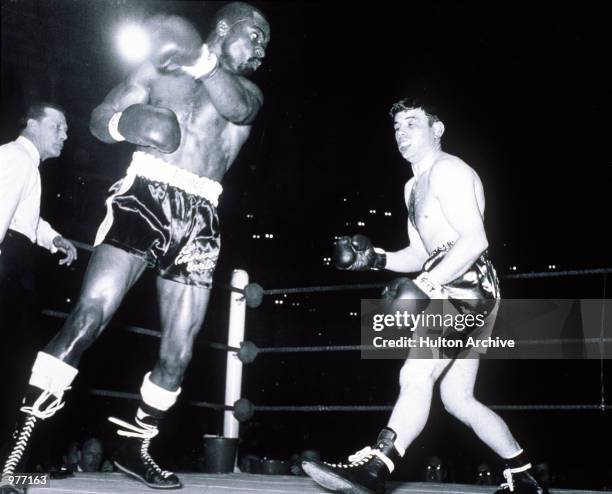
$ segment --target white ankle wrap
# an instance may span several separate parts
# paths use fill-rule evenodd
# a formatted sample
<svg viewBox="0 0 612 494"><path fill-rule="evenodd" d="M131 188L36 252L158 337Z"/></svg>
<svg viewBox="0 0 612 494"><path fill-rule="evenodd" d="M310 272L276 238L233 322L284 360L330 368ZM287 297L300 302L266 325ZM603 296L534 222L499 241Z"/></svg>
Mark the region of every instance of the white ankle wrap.
<svg viewBox="0 0 612 494"><path fill-rule="evenodd" d="M30 385L37 387L44 391L51 393L60 399L64 392L70 385L78 373L77 369L55 357L49 354L42 352L38 352L37 357L32 368L32 373L29 382Z"/></svg>
<svg viewBox="0 0 612 494"><path fill-rule="evenodd" d="M157 385L150 380L151 372L150 372L145 375L140 391L143 401L148 405L154 408L162 411L166 411L174 405L178 396L181 392L181 388L179 388L175 391L170 391Z"/></svg>

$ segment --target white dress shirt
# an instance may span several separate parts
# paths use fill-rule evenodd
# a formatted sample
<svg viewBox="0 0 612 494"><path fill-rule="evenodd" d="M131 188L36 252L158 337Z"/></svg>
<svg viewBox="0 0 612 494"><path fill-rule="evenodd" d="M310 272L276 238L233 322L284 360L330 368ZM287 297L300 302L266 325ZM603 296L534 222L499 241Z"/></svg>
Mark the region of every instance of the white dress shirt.
<svg viewBox="0 0 612 494"><path fill-rule="evenodd" d="M21 233L27 237L33 242L55 253L57 249L53 244L53 239L59 235L49 224L40 217L41 181L38 167L40 163L40 154L32 142L21 135L16 140L0 146L0 245L9 229Z"/></svg>

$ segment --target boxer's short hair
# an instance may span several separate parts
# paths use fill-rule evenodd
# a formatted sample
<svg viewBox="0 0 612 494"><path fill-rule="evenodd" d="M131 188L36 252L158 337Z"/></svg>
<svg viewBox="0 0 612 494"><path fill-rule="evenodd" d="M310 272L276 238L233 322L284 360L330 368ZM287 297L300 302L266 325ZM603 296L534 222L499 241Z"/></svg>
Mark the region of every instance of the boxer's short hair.
<svg viewBox="0 0 612 494"><path fill-rule="evenodd" d="M435 107L417 98L413 97L411 98L405 98L398 101L393 104L389 112L390 117L394 119L396 114L411 109L422 109L428 119L428 122L430 126L436 122L441 120Z"/></svg>
<svg viewBox="0 0 612 494"><path fill-rule="evenodd" d="M241 20L250 19L254 19L258 16L265 20L265 17L261 11L252 5L242 2L234 2L227 4L217 11L214 18L214 25L216 25L224 19L230 26Z"/></svg>

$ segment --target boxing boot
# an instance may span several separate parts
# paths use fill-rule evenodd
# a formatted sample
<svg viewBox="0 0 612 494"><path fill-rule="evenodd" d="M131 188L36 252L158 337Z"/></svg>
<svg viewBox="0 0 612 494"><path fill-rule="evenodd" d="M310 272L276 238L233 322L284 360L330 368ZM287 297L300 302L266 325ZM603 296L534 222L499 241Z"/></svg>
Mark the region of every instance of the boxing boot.
<svg viewBox="0 0 612 494"><path fill-rule="evenodd" d="M18 420L13 432L8 454L2 469L2 479L23 471L23 462L26 456L27 450L36 425L38 421L48 419L64 406L63 396L78 373L77 369L55 357L44 352L39 352L33 366L28 386L23 399Z"/></svg>
<svg viewBox="0 0 612 494"><path fill-rule="evenodd" d="M532 466L522 449L518 454L514 457L506 460L506 467L503 472L506 482L502 484L495 494L507 494L511 493L524 494L548 494L547 489L539 485L537 481L530 473Z"/></svg>
<svg viewBox="0 0 612 494"><path fill-rule="evenodd" d="M2 479L12 476L16 473L22 473L27 452L36 424L41 420L47 419L53 415L64 406L60 395L59 397L47 391L44 391L34 386L29 385L23 399L18 419L11 438L10 449L4 463L2 471Z"/></svg>
<svg viewBox="0 0 612 494"><path fill-rule="evenodd" d="M158 427L164 413L142 403L137 411L134 425L114 417L109 417L109 421L119 426L117 434L125 438L114 459L115 466L120 470L151 488L158 489L178 489L182 487L180 480L173 472L162 469L152 457L149 450L151 441L159 432Z"/></svg>
<svg viewBox="0 0 612 494"><path fill-rule="evenodd" d="M384 494L385 490L384 484L387 478L394 469L401 456L394 444L396 436L395 432L389 428L384 428L380 433L374 446L365 448L349 457L349 463L332 464L313 460L302 462L302 469L319 485L334 492L339 492L347 494Z"/></svg>

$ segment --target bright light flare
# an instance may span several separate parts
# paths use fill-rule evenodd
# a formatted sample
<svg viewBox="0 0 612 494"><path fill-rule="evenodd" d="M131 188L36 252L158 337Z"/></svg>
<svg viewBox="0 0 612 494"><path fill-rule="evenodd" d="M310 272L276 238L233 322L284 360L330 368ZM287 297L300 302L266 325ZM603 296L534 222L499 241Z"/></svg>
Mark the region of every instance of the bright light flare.
<svg viewBox="0 0 612 494"><path fill-rule="evenodd" d="M149 54L150 48L149 36L145 29L138 25L132 24L123 26L118 31L116 40L119 51L123 58L130 62L141 62L145 60Z"/></svg>

